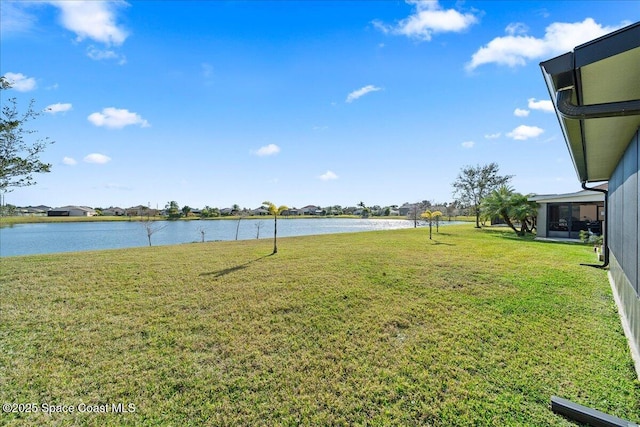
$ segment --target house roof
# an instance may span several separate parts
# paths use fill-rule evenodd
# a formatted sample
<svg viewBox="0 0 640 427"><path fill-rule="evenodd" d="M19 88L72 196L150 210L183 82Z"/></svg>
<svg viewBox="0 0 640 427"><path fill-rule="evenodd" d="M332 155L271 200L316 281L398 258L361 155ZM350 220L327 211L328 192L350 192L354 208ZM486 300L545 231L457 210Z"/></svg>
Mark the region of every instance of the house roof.
<svg viewBox="0 0 640 427"><path fill-rule="evenodd" d="M640 125L640 41L640 21L617 31L576 47L573 51L541 63L541 68L559 120L578 177L581 182L593 182L609 180L615 168Z"/></svg>
<svg viewBox="0 0 640 427"><path fill-rule="evenodd" d="M68 205L70 206L65 206L57 208L51 210L59 211L78 210L88 212L96 212L93 208L82 206Z"/></svg>
<svg viewBox="0 0 640 427"><path fill-rule="evenodd" d="M578 192L561 194L534 195L528 197L528 200L540 203L566 203L571 202L575 203L584 202L604 202L604 193L595 191L583 190Z"/></svg>

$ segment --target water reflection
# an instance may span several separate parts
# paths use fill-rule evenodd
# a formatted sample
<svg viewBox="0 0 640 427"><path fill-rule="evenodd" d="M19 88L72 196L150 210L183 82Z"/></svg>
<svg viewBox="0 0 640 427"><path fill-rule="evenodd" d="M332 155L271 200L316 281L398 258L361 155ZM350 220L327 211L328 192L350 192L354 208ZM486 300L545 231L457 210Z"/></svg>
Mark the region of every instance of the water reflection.
<svg viewBox="0 0 640 427"><path fill-rule="evenodd" d="M8 256L62 252L148 246L147 233L142 221L108 221L104 222L80 222L17 224L12 227L0 227L0 256ZM273 238L273 221L270 217L263 219L221 220L167 221L157 221L153 226L162 228L152 234L152 245L167 245L205 241L236 240L243 240L259 238L264 239ZM413 222L404 220L328 218L290 219L283 218L278 220L278 237L396 229L413 227Z"/></svg>

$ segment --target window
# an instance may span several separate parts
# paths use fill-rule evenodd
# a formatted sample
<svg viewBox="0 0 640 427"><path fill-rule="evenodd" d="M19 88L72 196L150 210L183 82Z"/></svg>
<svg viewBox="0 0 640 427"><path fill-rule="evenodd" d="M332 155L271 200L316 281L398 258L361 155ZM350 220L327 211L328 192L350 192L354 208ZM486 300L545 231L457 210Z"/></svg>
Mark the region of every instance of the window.
<svg viewBox="0 0 640 427"><path fill-rule="evenodd" d="M603 204L593 203L551 203L548 207L548 231L550 237L555 237L578 238L580 231L588 231L594 234L602 234L602 220L599 215L603 208Z"/></svg>

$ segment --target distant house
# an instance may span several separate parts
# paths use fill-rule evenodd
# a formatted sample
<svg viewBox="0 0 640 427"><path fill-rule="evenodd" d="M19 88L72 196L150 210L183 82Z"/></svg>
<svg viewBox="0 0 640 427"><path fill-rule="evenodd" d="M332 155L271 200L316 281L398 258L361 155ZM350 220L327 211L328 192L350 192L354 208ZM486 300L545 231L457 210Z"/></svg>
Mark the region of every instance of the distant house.
<svg viewBox="0 0 640 427"><path fill-rule="evenodd" d="M251 215L262 216L264 216L269 215L269 211L263 207L261 207L251 211Z"/></svg>
<svg viewBox="0 0 640 427"><path fill-rule="evenodd" d="M223 216L229 216L233 214L234 212L235 211L231 208L223 208L221 209L220 210L220 215Z"/></svg>
<svg viewBox="0 0 640 427"><path fill-rule="evenodd" d="M301 209L294 208L290 208L283 212L283 215L288 216L295 216L302 215Z"/></svg>
<svg viewBox="0 0 640 427"><path fill-rule="evenodd" d="M584 190L578 192L565 194L537 195L529 197L528 201L534 201L538 203L537 225L537 236L545 238L569 238L578 239L580 231L586 231L600 235L602 232L605 219L604 204L604 193L590 190ZM607 185L605 184L597 187L603 190L607 190Z"/></svg>
<svg viewBox="0 0 640 427"><path fill-rule="evenodd" d="M400 216L405 216L409 214L416 206L415 204L404 203L403 205L399 207L398 211Z"/></svg>
<svg viewBox="0 0 640 427"><path fill-rule="evenodd" d="M132 207L128 208L124 211L127 216L141 216L139 217L148 216L155 216L159 214L159 210L150 208L142 205Z"/></svg>
<svg viewBox="0 0 640 427"><path fill-rule="evenodd" d="M122 208L116 207L109 207L111 208L103 209L101 213L105 216L121 216L125 215L126 211Z"/></svg>
<svg viewBox="0 0 640 427"><path fill-rule="evenodd" d="M51 208L47 206L40 205L34 207L32 206L20 208L17 208L18 215L23 216L47 216L47 213Z"/></svg>
<svg viewBox="0 0 640 427"><path fill-rule="evenodd" d="M604 232L604 263L601 267L609 266L609 274L615 299L621 315L623 327L629 340L637 371L640 377L640 167L640 21L575 48L570 52L540 64L568 148L579 180L586 190L588 183L608 181L608 190L603 190L606 225Z"/></svg>
<svg viewBox="0 0 640 427"><path fill-rule="evenodd" d="M83 216L87 217L94 216L97 214L93 208L81 206L64 206L47 211L47 216L52 217L70 216L75 217L79 217Z"/></svg>
<svg viewBox="0 0 640 427"><path fill-rule="evenodd" d="M300 209L301 213L302 211L302 215L320 215L324 214L324 211L319 207L315 205L308 205Z"/></svg>
<svg viewBox="0 0 640 427"><path fill-rule="evenodd" d="M353 207L347 207L343 208L343 214L346 215L354 215L354 212L359 208L351 206Z"/></svg>

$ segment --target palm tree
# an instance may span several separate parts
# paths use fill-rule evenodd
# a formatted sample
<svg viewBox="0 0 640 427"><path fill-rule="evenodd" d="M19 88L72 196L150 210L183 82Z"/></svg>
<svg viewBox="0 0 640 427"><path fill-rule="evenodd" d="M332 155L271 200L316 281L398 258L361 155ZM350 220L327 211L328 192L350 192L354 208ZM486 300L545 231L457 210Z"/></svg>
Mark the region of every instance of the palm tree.
<svg viewBox="0 0 640 427"><path fill-rule="evenodd" d="M442 212L436 210L434 211L427 210L420 215L420 216L428 222L429 228L429 238L431 241L432 237L432 225L435 220L437 224L439 220L439 219L442 215Z"/></svg>
<svg viewBox="0 0 640 427"><path fill-rule="evenodd" d="M517 193L513 193L511 201L513 218L521 223L521 228L519 235L523 236L527 232L532 232L535 225L535 221L537 214L537 203L529 201L527 196Z"/></svg>
<svg viewBox="0 0 640 427"><path fill-rule="evenodd" d="M508 226L517 234L520 235L520 233L513 224L511 220L514 216L514 209L515 195L513 189L506 185L502 185L498 189L494 190L486 197L482 200L481 207L482 211L487 215L493 217L497 216L503 219Z"/></svg>
<svg viewBox="0 0 640 427"><path fill-rule="evenodd" d="M274 248L272 254L276 254L278 252L277 245L277 216L288 209L288 207L284 205L278 207L274 204L268 201L263 202L263 204L268 211L270 215L274 215Z"/></svg>

